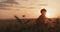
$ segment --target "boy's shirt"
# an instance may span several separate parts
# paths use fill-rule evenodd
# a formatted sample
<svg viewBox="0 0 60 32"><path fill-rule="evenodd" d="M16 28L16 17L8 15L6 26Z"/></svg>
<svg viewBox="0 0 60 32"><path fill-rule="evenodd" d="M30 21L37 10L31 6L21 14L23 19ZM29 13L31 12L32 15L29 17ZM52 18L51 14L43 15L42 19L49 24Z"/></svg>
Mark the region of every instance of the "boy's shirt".
<svg viewBox="0 0 60 32"><path fill-rule="evenodd" d="M44 15L40 15L37 21L41 22L42 23L46 23L44 24L48 23L48 20L46 16Z"/></svg>

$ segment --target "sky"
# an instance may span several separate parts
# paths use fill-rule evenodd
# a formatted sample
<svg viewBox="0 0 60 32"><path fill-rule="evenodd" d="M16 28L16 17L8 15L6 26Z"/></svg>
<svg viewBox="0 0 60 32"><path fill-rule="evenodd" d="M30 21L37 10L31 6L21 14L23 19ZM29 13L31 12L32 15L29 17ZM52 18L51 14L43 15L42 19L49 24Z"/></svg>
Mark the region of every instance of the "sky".
<svg viewBox="0 0 60 32"><path fill-rule="evenodd" d="M15 15L20 18L38 18L41 14L40 15L40 10L44 8L47 10L46 16L49 18L55 18L60 17L59 13L60 15L60 0L0 0L0 19L15 19L14 15L15 17ZM22 15L25 15L25 17L22 17Z"/></svg>

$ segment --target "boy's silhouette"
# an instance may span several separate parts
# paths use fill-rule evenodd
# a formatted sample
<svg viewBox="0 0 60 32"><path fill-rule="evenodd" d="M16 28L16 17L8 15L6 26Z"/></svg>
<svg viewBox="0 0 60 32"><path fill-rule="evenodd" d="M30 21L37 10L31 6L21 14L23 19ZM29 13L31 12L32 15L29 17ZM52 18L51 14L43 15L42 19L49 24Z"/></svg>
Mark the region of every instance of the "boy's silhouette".
<svg viewBox="0 0 60 32"><path fill-rule="evenodd" d="M37 23L38 31L43 32L47 32L47 25L48 21L46 20L48 20L46 16L45 16L47 11L45 10L47 9L41 9L40 13L41 11L41 14L37 20Z"/></svg>
<svg viewBox="0 0 60 32"><path fill-rule="evenodd" d="M46 9L41 9L40 13L41 11L41 14L37 20L38 21L39 21L46 24L47 22L46 11L47 13Z"/></svg>

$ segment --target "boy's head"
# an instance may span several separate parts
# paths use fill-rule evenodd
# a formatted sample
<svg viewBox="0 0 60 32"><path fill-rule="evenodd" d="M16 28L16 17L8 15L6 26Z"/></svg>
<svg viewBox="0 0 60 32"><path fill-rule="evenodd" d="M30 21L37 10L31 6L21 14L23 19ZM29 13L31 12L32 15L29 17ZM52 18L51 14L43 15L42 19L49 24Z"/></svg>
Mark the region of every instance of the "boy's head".
<svg viewBox="0 0 60 32"><path fill-rule="evenodd" d="M46 15L46 11L47 13L46 9L41 9L40 13L41 11L41 15Z"/></svg>

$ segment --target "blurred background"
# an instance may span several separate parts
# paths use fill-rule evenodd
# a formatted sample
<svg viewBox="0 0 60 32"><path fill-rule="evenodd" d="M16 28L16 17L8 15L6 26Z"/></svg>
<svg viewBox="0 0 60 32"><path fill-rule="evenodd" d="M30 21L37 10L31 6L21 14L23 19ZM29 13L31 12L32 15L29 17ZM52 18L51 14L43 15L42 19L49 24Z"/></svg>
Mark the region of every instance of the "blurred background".
<svg viewBox="0 0 60 32"><path fill-rule="evenodd" d="M35 20L41 15L40 10L44 8L45 9L47 10L46 17L48 17L49 23L45 25L48 25L45 27L44 25L45 29L44 27L45 31L48 27L48 30L47 31L51 32L51 31L55 32L53 31L57 32L56 31L60 32L60 0L0 0L0 32L35 32L39 29L37 28L41 26L35 27L37 25L35 25L37 21ZM46 29L46 27L47 27L47 28ZM52 27L53 27L53 28L52 29ZM50 30L49 31L49 29L50 29Z"/></svg>
<svg viewBox="0 0 60 32"><path fill-rule="evenodd" d="M43 7L44 8L47 10L46 16L49 18L56 18L60 17L60 0L0 0L0 19L16 19L14 17L15 15L22 19L25 18L38 18L40 15L40 11ZM24 15L25 15L25 17L21 17Z"/></svg>

